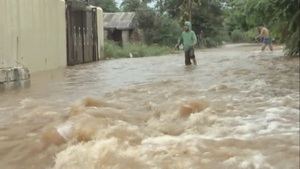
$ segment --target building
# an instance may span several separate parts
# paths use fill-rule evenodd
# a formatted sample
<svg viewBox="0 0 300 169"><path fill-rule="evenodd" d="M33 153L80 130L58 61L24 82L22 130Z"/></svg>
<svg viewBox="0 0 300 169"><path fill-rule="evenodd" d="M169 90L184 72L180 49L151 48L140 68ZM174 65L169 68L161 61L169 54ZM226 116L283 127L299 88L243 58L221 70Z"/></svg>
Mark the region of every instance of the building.
<svg viewBox="0 0 300 169"><path fill-rule="evenodd" d="M2 84L10 78L1 76L8 76L10 70L14 71L19 68L24 68L30 72L35 72L53 69L60 67L64 67L68 65L74 65L99 60L102 56L104 42L103 25L103 14L102 9L91 5L88 0L0 0L0 79Z"/></svg>
<svg viewBox="0 0 300 169"><path fill-rule="evenodd" d="M138 41L140 40L140 36L138 30L138 26L135 12L118 12L114 13L104 13L104 35L106 39L111 40L118 42L123 45L125 43L131 42L134 41Z"/></svg>
<svg viewBox="0 0 300 169"><path fill-rule="evenodd" d="M60 67L88 62L100 59L103 46L103 14L101 9L90 5L82 1L68 0L6 0L0 0L0 68L14 67L23 66L28 68L32 72L54 69Z"/></svg>

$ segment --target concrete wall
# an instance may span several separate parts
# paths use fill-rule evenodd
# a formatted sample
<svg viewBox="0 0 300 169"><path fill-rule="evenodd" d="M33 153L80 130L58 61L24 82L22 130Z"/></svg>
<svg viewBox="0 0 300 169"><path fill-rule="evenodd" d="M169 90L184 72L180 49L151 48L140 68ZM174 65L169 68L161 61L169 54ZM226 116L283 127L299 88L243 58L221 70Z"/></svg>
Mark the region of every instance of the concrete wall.
<svg viewBox="0 0 300 169"><path fill-rule="evenodd" d="M66 32L65 9L65 4L64 0L0 0L0 68L22 66L27 67L32 72L52 69L64 66L66 65Z"/></svg>
<svg viewBox="0 0 300 169"><path fill-rule="evenodd" d="M124 45L128 43L129 41L129 30L123 30L122 33L122 44Z"/></svg>
<svg viewBox="0 0 300 169"><path fill-rule="evenodd" d="M18 24L17 20L19 19L18 17L18 13L16 8L18 8L18 4L16 0L1 0L0 3L0 68L3 67L13 66L16 65L17 57L17 50L18 38L17 34L18 30Z"/></svg>
<svg viewBox="0 0 300 169"><path fill-rule="evenodd" d="M108 31L106 30L104 30L104 39L108 39Z"/></svg>
<svg viewBox="0 0 300 169"><path fill-rule="evenodd" d="M12 68L0 69L0 92L6 89L21 87L26 87L30 85L30 76L29 71L27 68L16 67Z"/></svg>
<svg viewBox="0 0 300 169"><path fill-rule="evenodd" d="M98 47L99 55L99 59L103 59L104 57L104 38L105 34L104 33L104 27L103 14L103 10L101 8L97 8L97 18L98 24L97 22L98 34L98 43L99 49Z"/></svg>
<svg viewBox="0 0 300 169"><path fill-rule="evenodd" d="M0 69L16 67L27 67L31 73L41 71L53 69L66 66L67 64L67 54L66 27L65 4L65 0L0 0ZM99 59L103 58L104 44L103 13L102 8L97 8L97 17L99 53Z"/></svg>

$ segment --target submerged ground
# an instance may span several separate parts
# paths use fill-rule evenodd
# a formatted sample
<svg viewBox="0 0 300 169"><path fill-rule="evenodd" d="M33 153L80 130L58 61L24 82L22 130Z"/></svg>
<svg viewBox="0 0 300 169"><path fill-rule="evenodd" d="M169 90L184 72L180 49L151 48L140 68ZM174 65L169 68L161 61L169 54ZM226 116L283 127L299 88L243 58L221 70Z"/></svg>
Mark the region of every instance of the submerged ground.
<svg viewBox="0 0 300 169"><path fill-rule="evenodd" d="M31 87L24 89L13 90L0 93L0 168L11 169L50 168L57 169L91 169L95 168L108 169L205 169L223 168L234 169L299 169L299 59L286 59L282 57L281 47L277 46L275 51L260 53L258 45L246 44L237 44L215 49L208 49L197 51L196 55L199 65L195 66L185 67L182 54L157 57L137 58L104 61L36 74L32 75ZM73 140L66 144L58 147L54 146L39 154L29 154L30 149L35 146L41 132L64 122L69 113L78 112L77 118L81 120L82 127L92 125L96 130L91 141L80 143ZM187 105L195 111L191 114L184 114L180 113ZM93 104L93 99L98 100L97 104Z"/></svg>

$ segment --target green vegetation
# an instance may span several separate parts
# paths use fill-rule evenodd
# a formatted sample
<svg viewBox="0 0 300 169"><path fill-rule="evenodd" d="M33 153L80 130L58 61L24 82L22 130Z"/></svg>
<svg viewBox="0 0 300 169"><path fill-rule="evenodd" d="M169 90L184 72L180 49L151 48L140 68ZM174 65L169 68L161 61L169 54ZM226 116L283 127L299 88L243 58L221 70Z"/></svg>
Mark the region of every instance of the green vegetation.
<svg viewBox="0 0 300 169"><path fill-rule="evenodd" d="M240 35L246 33L246 38L244 38L245 42L251 40L251 35L253 41L253 34L255 27L264 25L271 30L271 36L279 43L284 43L286 46L286 54L291 56L292 55L299 55L300 46L299 42L300 28L300 22L299 24L300 17L299 2L296 0L229 0L226 5L226 18L224 23L228 30L231 34L236 39L237 34L240 30Z"/></svg>
<svg viewBox="0 0 300 169"><path fill-rule="evenodd" d="M149 45L152 44L158 44L166 46L174 46L176 43L180 34L181 34L181 29L178 23L167 15L160 15L150 10L141 10L137 12L137 14L140 30L142 28L145 41L145 43Z"/></svg>
<svg viewBox="0 0 300 169"><path fill-rule="evenodd" d="M118 8L115 0L95 0L95 2L96 6L100 6L103 10L105 12L118 12L119 10Z"/></svg>
<svg viewBox="0 0 300 169"><path fill-rule="evenodd" d="M106 11L133 11L137 12L139 27L143 30L145 43L148 45L155 44L166 46L174 46L177 40L180 35L182 22L192 19L193 29L198 36L203 30L203 36L200 47L214 47L220 45L224 42L256 42L255 38L258 34L257 27L264 25L271 31L271 35L276 43L285 44L286 48L286 54L290 56L299 56L300 44L300 17L299 2L296 0L155 0L123 0L120 9L117 9L115 0L96 0L101 7ZM156 5L149 6L149 1Z"/></svg>
<svg viewBox="0 0 300 169"><path fill-rule="evenodd" d="M155 56L164 54L168 54L174 52L171 48L153 44L148 46L149 45L135 43L133 44L129 43L125 45L122 47L115 43L116 42L109 41L105 41L104 54L106 59L109 58L121 58L136 57Z"/></svg>

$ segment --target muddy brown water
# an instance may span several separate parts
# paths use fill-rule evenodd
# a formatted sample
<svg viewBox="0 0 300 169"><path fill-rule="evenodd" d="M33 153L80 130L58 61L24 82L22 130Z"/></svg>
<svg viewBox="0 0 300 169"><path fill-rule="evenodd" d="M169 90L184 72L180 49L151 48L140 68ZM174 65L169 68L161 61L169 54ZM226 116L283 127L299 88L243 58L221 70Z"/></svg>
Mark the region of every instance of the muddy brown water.
<svg viewBox="0 0 300 169"><path fill-rule="evenodd" d="M184 61L182 54L169 55L158 57L136 58L104 61L61 69L33 74L30 87L22 89L11 90L0 93L0 168L7 169L38 169L42 168L65 169L145 169L215 169L219 168L238 169L299 169L299 59L283 59L281 46L277 46L275 51L260 53L258 45L248 44L236 44L214 49L205 49L195 52L199 65L187 67L183 65ZM73 140L61 146L52 146L40 153L30 154L30 150L35 147L40 134L47 129L63 123L72 111L81 112L77 117L87 120L82 126L93 124L97 129L91 140L87 142L77 142ZM192 114L179 114L186 104L194 110ZM106 104L100 105L87 103L90 97Z"/></svg>

